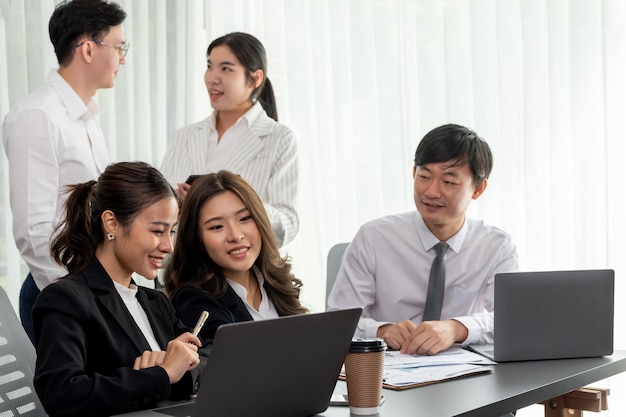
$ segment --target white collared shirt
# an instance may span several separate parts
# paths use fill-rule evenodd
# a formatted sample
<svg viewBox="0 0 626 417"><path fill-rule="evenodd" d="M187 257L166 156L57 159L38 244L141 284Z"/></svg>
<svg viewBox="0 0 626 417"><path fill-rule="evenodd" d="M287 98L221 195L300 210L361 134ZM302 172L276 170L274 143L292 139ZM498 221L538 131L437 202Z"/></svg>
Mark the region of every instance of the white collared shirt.
<svg viewBox="0 0 626 417"><path fill-rule="evenodd" d="M216 126L216 118L217 112L213 112L209 119L209 143L206 156L207 168L207 172L216 172L224 167L228 166L230 161L234 157L244 144L246 135L251 125L263 110L261 104L257 102L228 129L224 133L221 139L218 142L218 134Z"/></svg>
<svg viewBox="0 0 626 417"><path fill-rule="evenodd" d="M388 216L369 222L362 226L347 249L335 284L328 298L329 310L362 307L363 311L355 336L374 337L380 325L399 322L409 319L417 325L421 323L426 299L430 270L435 254L434 247L439 241L428 229L418 211ZM477 220L466 218L464 225L448 242L449 248L444 258L446 275L445 290L441 319L455 318L469 329L465 343L491 343L493 336L493 286L495 273L519 270L516 248L506 232Z"/></svg>
<svg viewBox="0 0 626 417"><path fill-rule="evenodd" d="M137 286L131 284L131 287L126 287L113 280L113 282L116 290L120 296L123 302L149 344L152 351L163 351L156 339L148 318L146 313L136 297L138 291Z"/></svg>
<svg viewBox="0 0 626 417"><path fill-rule="evenodd" d="M96 118L99 109L93 98L86 105L55 69L49 73L47 84L29 95L16 104L6 116L3 125L3 144L9 163L10 200L13 217L13 232L16 244L39 289L68 273L53 261L50 255L50 237L54 227L58 224L67 195L63 194L65 186L97 179L110 160L103 134Z"/></svg>
<svg viewBox="0 0 626 417"><path fill-rule="evenodd" d="M241 299L254 320L257 321L280 317L279 316L274 305L268 297L264 287L264 279L257 267L253 267L253 271L257 279L262 298L258 311L247 302L247 291L245 287L235 281L228 279L227 280L230 286Z"/></svg>

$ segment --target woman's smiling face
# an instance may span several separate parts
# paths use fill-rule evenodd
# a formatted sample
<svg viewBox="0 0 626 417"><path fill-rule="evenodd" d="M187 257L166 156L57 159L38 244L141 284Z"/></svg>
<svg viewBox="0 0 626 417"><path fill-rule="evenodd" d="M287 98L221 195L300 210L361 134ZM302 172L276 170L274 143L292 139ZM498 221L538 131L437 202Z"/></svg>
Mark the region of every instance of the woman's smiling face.
<svg viewBox="0 0 626 417"><path fill-rule="evenodd" d="M230 191L225 191L205 202L201 209L199 224L199 234L206 252L213 261L221 267L226 277L235 281L248 276L248 272L260 254L262 243L261 236L255 222L248 209L237 195Z"/></svg>

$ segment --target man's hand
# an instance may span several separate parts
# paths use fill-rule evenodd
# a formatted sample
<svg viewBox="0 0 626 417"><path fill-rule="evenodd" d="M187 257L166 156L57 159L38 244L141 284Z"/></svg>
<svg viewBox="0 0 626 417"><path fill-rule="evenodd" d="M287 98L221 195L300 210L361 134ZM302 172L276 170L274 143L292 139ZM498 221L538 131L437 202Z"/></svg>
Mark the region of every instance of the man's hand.
<svg viewBox="0 0 626 417"><path fill-rule="evenodd" d="M467 328L462 324L455 320L445 320L441 321L428 321L420 323L412 332L399 349L401 353L406 354L433 355L447 349L455 342L462 342L467 338L468 332Z"/></svg>
<svg viewBox="0 0 626 417"><path fill-rule="evenodd" d="M410 320L406 320L393 324L387 324L379 327L377 331L377 337L382 338L390 349L399 350L412 333L416 328L416 325Z"/></svg>

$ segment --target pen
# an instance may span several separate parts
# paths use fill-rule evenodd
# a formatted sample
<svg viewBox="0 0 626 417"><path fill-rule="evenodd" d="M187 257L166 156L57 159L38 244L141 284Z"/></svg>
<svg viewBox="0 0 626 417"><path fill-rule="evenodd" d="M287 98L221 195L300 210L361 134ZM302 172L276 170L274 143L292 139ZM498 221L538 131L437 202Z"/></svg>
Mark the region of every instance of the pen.
<svg viewBox="0 0 626 417"><path fill-rule="evenodd" d="M207 311L203 311L198 320L193 330L192 334L197 337L203 326L205 322L209 316L209 312Z"/></svg>

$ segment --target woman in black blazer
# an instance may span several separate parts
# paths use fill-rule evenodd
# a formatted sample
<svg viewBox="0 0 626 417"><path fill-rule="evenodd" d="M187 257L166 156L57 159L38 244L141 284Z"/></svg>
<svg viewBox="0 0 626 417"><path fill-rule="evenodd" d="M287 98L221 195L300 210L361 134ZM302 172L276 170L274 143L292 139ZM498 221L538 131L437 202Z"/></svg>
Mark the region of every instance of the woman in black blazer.
<svg viewBox="0 0 626 417"><path fill-rule="evenodd" d="M201 176L193 182L183 203L175 248L166 268L164 276L166 289L171 298L178 315L190 327L204 309L211 314L199 335L204 344L210 343L218 327L223 324L305 313L307 309L300 304L299 297L302 282L291 273L291 264L280 256L273 231L262 202L252 187L238 175L225 170Z"/></svg>
<svg viewBox="0 0 626 417"><path fill-rule="evenodd" d="M153 406L158 400L188 396L193 390L189 371L197 367L199 360L198 349L200 342L176 316L174 309L164 295L158 291L136 286L131 277L134 272L147 277L155 277L166 255L172 252L172 235L178 216L178 202L172 189L160 173L148 164L127 162L110 165L97 180L71 186L64 220L55 232L50 251L56 261L67 268L69 275L46 287L37 299L33 310L37 355L34 385L44 407L50 416L107 416Z"/></svg>

